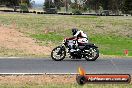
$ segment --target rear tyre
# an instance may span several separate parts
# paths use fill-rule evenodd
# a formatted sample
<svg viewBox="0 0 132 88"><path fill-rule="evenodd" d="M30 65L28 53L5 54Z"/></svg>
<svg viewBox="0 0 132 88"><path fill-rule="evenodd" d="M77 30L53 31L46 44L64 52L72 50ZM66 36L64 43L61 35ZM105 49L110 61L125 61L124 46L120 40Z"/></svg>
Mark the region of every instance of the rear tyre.
<svg viewBox="0 0 132 88"><path fill-rule="evenodd" d="M90 48L88 53L86 54L85 59L88 61L95 61L99 56L99 52L98 48L91 47L93 48Z"/></svg>
<svg viewBox="0 0 132 88"><path fill-rule="evenodd" d="M53 49L51 53L51 58L56 61L60 61L64 59L66 55L66 50L64 49L61 48L63 47L57 47Z"/></svg>

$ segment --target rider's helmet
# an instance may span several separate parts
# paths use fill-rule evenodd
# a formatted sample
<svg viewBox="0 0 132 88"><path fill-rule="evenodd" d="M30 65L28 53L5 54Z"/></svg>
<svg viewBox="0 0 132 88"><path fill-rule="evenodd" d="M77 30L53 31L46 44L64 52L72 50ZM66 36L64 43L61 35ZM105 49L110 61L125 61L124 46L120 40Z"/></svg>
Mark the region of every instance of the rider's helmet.
<svg viewBox="0 0 132 88"><path fill-rule="evenodd" d="M78 29L76 28L72 28L72 34L75 35L77 33Z"/></svg>

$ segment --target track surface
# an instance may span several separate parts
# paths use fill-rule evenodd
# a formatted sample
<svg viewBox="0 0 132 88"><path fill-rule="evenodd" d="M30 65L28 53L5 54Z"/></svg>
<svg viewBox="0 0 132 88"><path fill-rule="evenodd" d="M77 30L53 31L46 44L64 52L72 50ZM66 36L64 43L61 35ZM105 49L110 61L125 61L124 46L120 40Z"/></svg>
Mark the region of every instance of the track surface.
<svg viewBox="0 0 132 88"><path fill-rule="evenodd" d="M95 73L106 74L114 73L117 74L132 74L132 58L126 59L127 58L117 59L109 59L111 58L102 59L100 58L95 61L91 62L90 62L83 60L74 60L66 59L63 61L54 61L49 58L41 58L43 59L37 58L39 59L35 58L31 59L32 58L25 59L27 58L12 58L8 59L2 58L4 59L0 59L0 74L7 73L30 73L28 74L33 73L33 74L42 73L78 73L77 70L79 66L83 67L86 71L88 73L97 74Z"/></svg>

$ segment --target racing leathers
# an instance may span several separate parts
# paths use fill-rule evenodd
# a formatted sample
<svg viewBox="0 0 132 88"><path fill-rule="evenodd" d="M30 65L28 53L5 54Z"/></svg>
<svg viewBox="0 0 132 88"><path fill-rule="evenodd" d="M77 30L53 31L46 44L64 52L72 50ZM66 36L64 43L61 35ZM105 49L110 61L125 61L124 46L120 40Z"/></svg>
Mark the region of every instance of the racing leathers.
<svg viewBox="0 0 132 88"><path fill-rule="evenodd" d="M75 35L73 35L73 37L66 39L69 41L68 45L70 49L70 52L73 52L77 50L78 49L74 47L78 47L80 45L84 45L82 44L88 43L88 38L86 34L82 31L80 30L81 31L77 31Z"/></svg>

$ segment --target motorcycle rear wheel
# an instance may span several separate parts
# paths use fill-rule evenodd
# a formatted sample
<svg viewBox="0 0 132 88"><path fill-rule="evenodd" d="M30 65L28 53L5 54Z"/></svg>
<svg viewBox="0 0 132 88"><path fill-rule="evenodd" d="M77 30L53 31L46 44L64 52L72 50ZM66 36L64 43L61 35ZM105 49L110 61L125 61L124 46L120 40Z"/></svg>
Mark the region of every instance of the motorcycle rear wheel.
<svg viewBox="0 0 132 88"><path fill-rule="evenodd" d="M98 48L93 48L95 47L91 48L90 49L89 55L88 53L85 57L85 59L88 61L95 61L99 56L99 52ZM95 54L95 55L94 56L94 54Z"/></svg>

